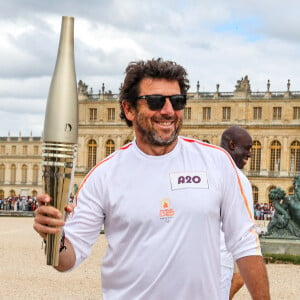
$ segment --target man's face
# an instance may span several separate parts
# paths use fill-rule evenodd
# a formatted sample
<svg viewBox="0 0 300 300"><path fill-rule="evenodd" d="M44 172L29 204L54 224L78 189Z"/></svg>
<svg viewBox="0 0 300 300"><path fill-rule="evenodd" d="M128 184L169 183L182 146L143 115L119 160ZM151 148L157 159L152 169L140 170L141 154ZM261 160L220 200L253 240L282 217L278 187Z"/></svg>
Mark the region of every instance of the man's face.
<svg viewBox="0 0 300 300"><path fill-rule="evenodd" d="M130 115L127 114L127 119L129 117L133 123L137 142L139 148L148 154L157 155L166 153L170 151L175 147L180 129L182 125L182 110L174 110L169 98L166 98L166 101L163 107L159 111L150 110L147 104L147 99L138 99L136 109L132 108L130 110ZM173 80L145 78L140 83L139 96L142 96L156 94L167 96L180 94L180 88L178 82Z"/></svg>
<svg viewBox="0 0 300 300"><path fill-rule="evenodd" d="M250 136L247 134L241 136L238 140L234 142L234 148L230 153L238 168L241 169L246 165L249 157L251 157L252 140Z"/></svg>

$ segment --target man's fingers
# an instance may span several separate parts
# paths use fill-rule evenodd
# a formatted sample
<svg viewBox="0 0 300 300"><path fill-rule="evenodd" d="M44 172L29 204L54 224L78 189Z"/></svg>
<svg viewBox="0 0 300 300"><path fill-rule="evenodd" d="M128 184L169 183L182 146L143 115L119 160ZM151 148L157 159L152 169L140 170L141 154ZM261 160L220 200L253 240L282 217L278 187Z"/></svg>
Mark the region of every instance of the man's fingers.
<svg viewBox="0 0 300 300"><path fill-rule="evenodd" d="M64 221L61 219L59 219L39 214L35 216L33 227L40 235L41 237L46 238L47 234L54 234L59 232L64 224Z"/></svg>
<svg viewBox="0 0 300 300"><path fill-rule="evenodd" d="M67 203L69 204L64 207L65 212L69 213L73 212L76 206L76 205L72 203Z"/></svg>
<svg viewBox="0 0 300 300"><path fill-rule="evenodd" d="M47 234L54 234L59 232L62 226L64 226L64 220L62 220L62 213L57 209L51 206L48 206L42 205L35 210L35 215L33 227L40 235L42 238L46 238Z"/></svg>
<svg viewBox="0 0 300 300"><path fill-rule="evenodd" d="M37 198L38 205L41 206L45 205L51 202L51 199L49 195L47 194L40 194L42 195L38 195Z"/></svg>
<svg viewBox="0 0 300 300"><path fill-rule="evenodd" d="M52 206L48 206L42 205L36 209L34 213L37 218L40 215L46 216L46 215L56 219L61 219L62 217L62 215L60 211Z"/></svg>
<svg viewBox="0 0 300 300"><path fill-rule="evenodd" d="M40 223L41 225L52 226L58 226L60 227L64 225L64 221L60 218L54 218L53 216L49 215L45 215L37 214L34 221L37 223Z"/></svg>
<svg viewBox="0 0 300 300"><path fill-rule="evenodd" d="M48 226L35 222L34 221L33 227L36 232L44 239L46 239L47 235L50 234L55 234L59 232L60 232L61 228L60 230L61 227L52 227Z"/></svg>

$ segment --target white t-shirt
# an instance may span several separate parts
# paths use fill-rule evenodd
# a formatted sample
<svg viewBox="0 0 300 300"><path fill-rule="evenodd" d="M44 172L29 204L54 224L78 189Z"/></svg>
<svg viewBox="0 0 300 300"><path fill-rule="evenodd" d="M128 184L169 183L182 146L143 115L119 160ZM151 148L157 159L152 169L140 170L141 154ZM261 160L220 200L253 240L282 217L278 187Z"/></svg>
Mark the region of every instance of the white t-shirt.
<svg viewBox="0 0 300 300"><path fill-rule="evenodd" d="M252 188L250 183L249 181L243 172L237 166L236 168L238 172L244 192L245 195L247 199L249 209L251 212L251 217L253 218L254 211L253 204ZM226 267L229 268L233 269L234 265L234 261L232 255L227 249L226 247L224 234L222 230L221 229L220 240L221 260L221 265Z"/></svg>
<svg viewBox="0 0 300 300"><path fill-rule="evenodd" d="M123 147L108 157L92 169L79 188L77 196L77 207L65 226L65 233L74 247L76 255L75 267L88 256L103 224L108 244L108 250L102 262L102 288L104 300L152 299L220 299L220 224L222 220L227 244L235 259L250 255L261 255L259 240L253 229L254 225L248 214L238 181L238 174L231 158L222 148L191 139L179 137L177 145L171 152L161 156L146 155L137 146L135 141Z"/></svg>

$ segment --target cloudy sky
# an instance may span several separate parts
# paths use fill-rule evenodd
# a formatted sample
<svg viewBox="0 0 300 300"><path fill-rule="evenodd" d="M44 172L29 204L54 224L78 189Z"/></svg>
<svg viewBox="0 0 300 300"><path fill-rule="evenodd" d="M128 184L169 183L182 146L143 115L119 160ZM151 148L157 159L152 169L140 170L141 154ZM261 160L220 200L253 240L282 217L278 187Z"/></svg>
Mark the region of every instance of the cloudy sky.
<svg viewBox="0 0 300 300"><path fill-rule="evenodd" d="M104 82L106 90L117 93L123 78L125 68L130 61L160 57L176 61L184 66L188 71L191 87L190 91L196 91L196 83L200 81L200 91L216 91L216 83L220 83L220 92L232 92L238 79L248 74L252 91L265 91L268 78L271 83L271 91L285 91L290 78L292 91L300 91L300 5L298 1L250 0L246 1L234 0L153 0L149 1L137 0L89 0L85 1L69 0L26 0L22 1L10 0L0 2L0 136L17 136L21 132L21 136L42 135L45 109L49 87L56 60L62 15L75 16L75 56L77 80L83 80L96 93Z"/></svg>

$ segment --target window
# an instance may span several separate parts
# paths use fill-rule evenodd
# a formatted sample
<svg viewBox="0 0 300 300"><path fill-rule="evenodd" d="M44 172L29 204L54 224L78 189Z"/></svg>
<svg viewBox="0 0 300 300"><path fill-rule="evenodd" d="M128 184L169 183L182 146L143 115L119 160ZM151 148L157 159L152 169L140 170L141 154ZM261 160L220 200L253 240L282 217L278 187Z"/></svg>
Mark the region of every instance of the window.
<svg viewBox="0 0 300 300"><path fill-rule="evenodd" d="M0 190L0 199L4 199L5 198L4 195L4 190Z"/></svg>
<svg viewBox="0 0 300 300"><path fill-rule="evenodd" d="M125 141L123 145L125 145L131 142L133 140L128 139L126 140Z"/></svg>
<svg viewBox="0 0 300 300"><path fill-rule="evenodd" d="M25 144L23 147L23 154L26 155L27 155L28 149L28 148Z"/></svg>
<svg viewBox="0 0 300 300"><path fill-rule="evenodd" d="M252 188L253 202L254 204L258 203L258 191L259 193L258 187L253 185Z"/></svg>
<svg viewBox="0 0 300 300"><path fill-rule="evenodd" d="M0 154L5 154L5 145L1 145L0 152Z"/></svg>
<svg viewBox="0 0 300 300"><path fill-rule="evenodd" d="M290 151L290 169L291 175L295 175L299 173L300 173L300 143L299 141L295 141L291 144Z"/></svg>
<svg viewBox="0 0 300 300"><path fill-rule="evenodd" d="M96 149L97 145L95 140L90 140L88 143L88 168L92 168L96 163Z"/></svg>
<svg viewBox="0 0 300 300"><path fill-rule="evenodd" d="M275 185L271 185L268 189L268 195L269 195L271 190L276 189L276 186Z"/></svg>
<svg viewBox="0 0 300 300"><path fill-rule="evenodd" d="M106 152L105 150L106 156L107 156L114 152L115 150L115 144L113 140L109 139L106 143L106 147L105 145L106 150Z"/></svg>
<svg viewBox="0 0 300 300"><path fill-rule="evenodd" d="M16 154L16 147L14 144L11 148L11 154Z"/></svg>
<svg viewBox="0 0 300 300"><path fill-rule="evenodd" d="M27 183L27 167L26 165L22 165L21 174L21 183Z"/></svg>
<svg viewBox="0 0 300 300"><path fill-rule="evenodd" d="M229 121L231 117L231 107L223 107L222 120L225 121Z"/></svg>
<svg viewBox="0 0 300 300"><path fill-rule="evenodd" d="M281 151L281 145L279 141L273 141L271 145L271 149L270 166L270 171L275 172L276 172L280 171L280 167Z"/></svg>
<svg viewBox="0 0 300 300"><path fill-rule="evenodd" d="M293 119L296 120L300 120L300 107L293 107Z"/></svg>
<svg viewBox="0 0 300 300"><path fill-rule="evenodd" d="M288 196L294 195L295 191L294 187L293 186L289 188L288 191Z"/></svg>
<svg viewBox="0 0 300 300"><path fill-rule="evenodd" d="M261 163L261 145L259 141L253 141L252 147L251 150L250 168L250 171L260 171Z"/></svg>
<svg viewBox="0 0 300 300"><path fill-rule="evenodd" d="M9 193L10 197L15 197L16 195L16 194L15 190L10 190Z"/></svg>
<svg viewBox="0 0 300 300"><path fill-rule="evenodd" d="M191 107L188 107L184 108L184 119L187 120L191 120Z"/></svg>
<svg viewBox="0 0 300 300"><path fill-rule="evenodd" d="M1 164L0 167L0 183L4 183L5 181L5 168L4 164Z"/></svg>
<svg viewBox="0 0 300 300"><path fill-rule="evenodd" d="M282 108L280 107L273 107L273 120L281 120L282 112Z"/></svg>
<svg viewBox="0 0 300 300"><path fill-rule="evenodd" d="M34 155L38 155L39 153L39 146L35 145L34 148Z"/></svg>
<svg viewBox="0 0 300 300"><path fill-rule="evenodd" d="M97 109L95 108L90 108L89 111L89 117L90 121L96 121L97 119Z"/></svg>
<svg viewBox="0 0 300 300"><path fill-rule="evenodd" d="M38 184L39 170L39 169L38 165L34 165L33 168L33 176L32 180L33 184Z"/></svg>
<svg viewBox="0 0 300 300"><path fill-rule="evenodd" d="M15 184L16 182L16 165L14 164L12 165L11 166L11 184Z"/></svg>
<svg viewBox="0 0 300 300"><path fill-rule="evenodd" d="M254 107L253 110L253 119L256 120L261 120L262 116L262 107Z"/></svg>
<svg viewBox="0 0 300 300"><path fill-rule="evenodd" d="M203 121L206 121L211 120L211 107L203 107L202 114L203 112Z"/></svg>
<svg viewBox="0 0 300 300"><path fill-rule="evenodd" d="M108 121L112 121L115 120L115 108L108 108Z"/></svg>

